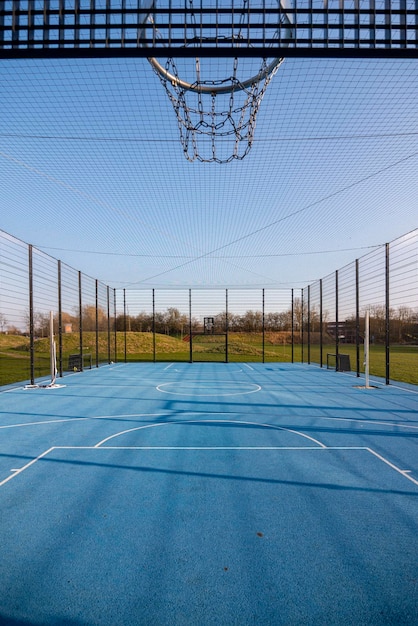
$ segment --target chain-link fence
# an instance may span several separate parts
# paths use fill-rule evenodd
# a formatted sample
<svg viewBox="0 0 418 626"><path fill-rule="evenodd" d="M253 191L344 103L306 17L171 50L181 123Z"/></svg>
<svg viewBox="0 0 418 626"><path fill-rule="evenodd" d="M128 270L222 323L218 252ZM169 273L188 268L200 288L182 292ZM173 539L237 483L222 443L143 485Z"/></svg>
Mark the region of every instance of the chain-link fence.
<svg viewBox="0 0 418 626"><path fill-rule="evenodd" d="M117 290L116 295L118 350L118 359L163 361L167 360L196 362L201 361L218 361L222 362L243 361L263 362L272 361L291 361L297 359L295 343L300 347L300 340L292 331L292 303L294 296L292 290L256 289L201 289L155 290Z"/></svg>
<svg viewBox="0 0 418 626"><path fill-rule="evenodd" d="M171 289L115 290L5 233L0 233L0 386L47 377L50 370L50 315L52 311L57 353L57 367L59 375L116 361L145 361L294 362L299 361L361 374L364 370L364 350L365 312L370 315L370 374L381 377L388 383L392 380L418 384L418 229L372 252L303 289Z"/></svg>
<svg viewBox="0 0 418 626"><path fill-rule="evenodd" d="M342 370L352 370L359 376L364 370L364 351L365 317L368 310L370 319L370 374L385 379L387 384L391 380L418 384L418 229L379 248L307 287L302 292L303 341L302 360Z"/></svg>
<svg viewBox="0 0 418 626"><path fill-rule="evenodd" d="M115 294L114 290L25 243L3 232L0 235L0 386L22 381L34 383L36 379L47 377L51 373L50 352L50 319L52 311L58 375L62 376L66 373L96 366L115 358Z"/></svg>

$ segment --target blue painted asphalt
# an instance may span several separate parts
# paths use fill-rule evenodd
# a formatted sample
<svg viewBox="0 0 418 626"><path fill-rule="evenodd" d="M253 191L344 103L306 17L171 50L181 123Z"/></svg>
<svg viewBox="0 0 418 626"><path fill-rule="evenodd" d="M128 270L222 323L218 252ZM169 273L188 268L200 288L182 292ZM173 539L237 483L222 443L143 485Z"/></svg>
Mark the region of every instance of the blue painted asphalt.
<svg viewBox="0 0 418 626"><path fill-rule="evenodd" d="M223 364L134 364L103 368L67 377L61 390L17 390L0 395L0 624L142 625L281 624L297 625L350 624L418 624L418 391L384 386L371 390L357 388L359 381L351 376L301 365Z"/></svg>

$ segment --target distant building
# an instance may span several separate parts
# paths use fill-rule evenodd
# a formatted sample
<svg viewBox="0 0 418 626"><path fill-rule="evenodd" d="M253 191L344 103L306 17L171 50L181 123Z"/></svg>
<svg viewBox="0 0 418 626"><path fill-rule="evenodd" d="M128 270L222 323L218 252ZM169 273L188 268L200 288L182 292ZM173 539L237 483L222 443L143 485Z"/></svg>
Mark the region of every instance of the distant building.
<svg viewBox="0 0 418 626"><path fill-rule="evenodd" d="M344 343L356 343L356 330L352 320L347 321L338 321L338 338L339 342ZM336 322L329 322L327 325L327 333L336 340Z"/></svg>

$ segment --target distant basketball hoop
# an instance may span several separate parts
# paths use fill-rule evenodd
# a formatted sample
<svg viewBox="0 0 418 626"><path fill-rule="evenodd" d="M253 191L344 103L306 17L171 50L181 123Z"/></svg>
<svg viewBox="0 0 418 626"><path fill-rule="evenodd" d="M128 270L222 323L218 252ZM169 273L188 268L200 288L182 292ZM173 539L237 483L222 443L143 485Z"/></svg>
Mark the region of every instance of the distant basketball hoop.
<svg viewBox="0 0 418 626"><path fill-rule="evenodd" d="M260 59L226 59L218 56L214 58L196 58L192 63L187 59L168 58L164 64L153 58L148 59L161 82L171 102L177 118L181 143L185 157L190 161L227 163L235 159L242 160L252 148L258 111L268 85L282 63L284 58ZM214 37L199 37L199 27L192 13L192 23L184 25L194 33L186 45L191 46L203 43L215 46L221 40L230 42L233 47L251 45L246 43L250 23L249 0L242 0L240 8L234 1L234 11L240 15L239 25L228 35L219 35L219 24L214 24ZM286 0L264 0L263 8L280 8L280 21L276 34L277 41L281 36L287 39L291 37L291 22L286 12ZM158 39L158 24L149 16L149 21L154 27L153 37ZM193 0L189 0L189 5L193 10Z"/></svg>
<svg viewBox="0 0 418 626"><path fill-rule="evenodd" d="M214 334L215 325L214 321L214 317L205 317L204 320L204 334Z"/></svg>

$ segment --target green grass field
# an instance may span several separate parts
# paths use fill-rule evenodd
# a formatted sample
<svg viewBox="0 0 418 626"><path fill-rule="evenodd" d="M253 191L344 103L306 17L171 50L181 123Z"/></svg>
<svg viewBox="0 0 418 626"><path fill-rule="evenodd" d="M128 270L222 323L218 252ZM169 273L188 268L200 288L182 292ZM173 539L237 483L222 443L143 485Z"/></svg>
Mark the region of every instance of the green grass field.
<svg viewBox="0 0 418 626"><path fill-rule="evenodd" d="M418 346L406 345L392 345L390 348L390 380L408 383L418 385ZM369 375L385 378L386 374L386 355L385 346L381 345L370 345ZM356 346L349 344L341 344L339 347L339 354L349 354L352 371L356 369ZM319 362L320 358L319 353L319 346L311 346L311 362ZM323 362L326 366L326 357L327 353L335 354L335 345L325 345L323 348ZM360 372L364 373L364 354L363 347L360 345ZM304 356L304 360L307 361L307 348L305 345Z"/></svg>
<svg viewBox="0 0 418 626"><path fill-rule="evenodd" d="M18 336L0 334L0 386L30 380L30 369L29 338ZM418 385L418 346L393 345L390 351L390 380ZM262 362L263 356L262 335L257 333L230 333L228 339L228 361L233 362ZM181 339L157 334L155 338L155 360L160 361L190 361L190 343ZM225 336L195 336L193 340L193 361L226 361ZM151 361L154 357L154 339L152 333L131 332L126 334L126 351L127 361ZM264 348L264 362L291 362L291 347L284 333L266 333ZM49 339L36 339L34 346L35 378L49 375ZM377 345L370 348L370 375L385 378L385 346ZM79 352L79 337L77 333L62 336L62 362L64 371L68 369L68 357ZM93 367L96 363L96 335L92 332L84 332L83 337L83 354L91 354ZM98 335L98 351L100 364L108 362L108 334L104 332ZM355 371L356 365L356 346L348 344L341 344L338 352L350 355L351 369ZM125 361L125 334L119 331L116 338L117 346L116 361ZM320 363L319 345L312 345L310 351L310 362ZM326 354L335 352L335 345L324 345L323 350L323 364L326 365ZM300 344L294 344L294 362L301 361L302 352ZM115 359L115 334L111 333L111 360ZM363 361L363 349L360 353L360 371L364 372ZM304 345L304 362L308 362L308 349Z"/></svg>

